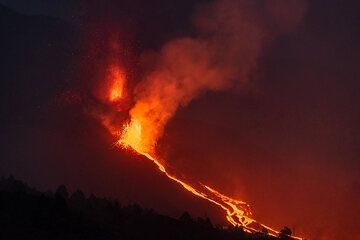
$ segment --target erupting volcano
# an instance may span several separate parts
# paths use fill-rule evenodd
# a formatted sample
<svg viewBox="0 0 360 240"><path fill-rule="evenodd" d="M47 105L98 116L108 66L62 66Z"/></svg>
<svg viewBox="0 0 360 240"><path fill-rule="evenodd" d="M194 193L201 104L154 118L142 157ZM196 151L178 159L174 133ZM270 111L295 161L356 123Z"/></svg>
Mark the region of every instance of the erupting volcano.
<svg viewBox="0 0 360 240"><path fill-rule="evenodd" d="M169 240L288 240L292 239L339 240L360 240L360 80L360 70L357 60L360 55L360 1L354 0L186 0L90 0L45 1L41 0L0 0L1 31L0 132L0 239L34 239L141 240L146 239Z"/></svg>
<svg viewBox="0 0 360 240"><path fill-rule="evenodd" d="M167 177L181 185L193 194L215 204L226 212L226 218L233 226L240 226L250 232L259 232L264 231L271 235L276 236L279 232L253 219L249 205L245 202L230 197L201 182L190 181L175 171L168 171L163 161L158 158L155 149L158 141L163 135L167 123L175 114L179 106L183 107L206 91L224 91L234 87L240 87L247 83L264 46L280 32L271 32L267 17L271 16L271 6L269 2L269 14L259 10L257 5L249 1L241 1L221 0L203 8L196 16L195 23L198 33L195 37L186 37L175 39L165 43L154 59L155 66L141 80L130 95L133 99L133 105L130 109L128 123L121 127L119 123L113 124L114 120L109 116L100 116L103 123L117 139L116 145L131 150L151 160ZM108 80L111 87L108 92L107 99L111 102L120 102L125 90L124 88L126 80L122 70L110 67ZM294 28L302 16L303 12L299 11L292 24ZM287 26L286 32L291 28ZM299 7L290 5L287 7Z"/></svg>

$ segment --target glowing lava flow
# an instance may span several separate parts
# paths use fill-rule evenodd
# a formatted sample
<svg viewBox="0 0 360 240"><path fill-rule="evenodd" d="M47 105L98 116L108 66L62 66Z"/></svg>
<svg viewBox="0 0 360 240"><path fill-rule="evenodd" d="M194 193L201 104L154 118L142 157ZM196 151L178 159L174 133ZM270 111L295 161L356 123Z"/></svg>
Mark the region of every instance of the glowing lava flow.
<svg viewBox="0 0 360 240"><path fill-rule="evenodd" d="M226 213L226 218L232 225L243 227L245 231L252 232L260 232L266 230L267 234L274 236L278 235L279 232L265 225L258 222L250 217L252 213L248 204L242 201L237 200L227 196L202 183L199 183L197 188L194 187L173 175L168 172L163 164L155 157L149 153L143 151L147 148L142 145L142 126L137 119L132 119L130 123L126 125L117 143L118 146L122 146L126 148L131 149L144 156L155 164L156 164L159 170L164 173L167 177L183 186L187 190L195 195L204 199L222 208ZM303 239L298 237L291 237L295 239Z"/></svg>

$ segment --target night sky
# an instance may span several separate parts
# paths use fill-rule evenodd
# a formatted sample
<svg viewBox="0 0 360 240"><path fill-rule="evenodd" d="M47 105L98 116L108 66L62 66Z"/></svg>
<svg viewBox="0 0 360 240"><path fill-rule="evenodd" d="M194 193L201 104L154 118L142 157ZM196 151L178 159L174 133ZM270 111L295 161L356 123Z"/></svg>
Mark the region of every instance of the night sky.
<svg viewBox="0 0 360 240"><path fill-rule="evenodd" d="M201 182L205 182L236 198L244 200L251 205L255 218L279 229L286 225L295 229L295 233L314 239L338 239L345 231L348 240L360 238L360 124L360 70L359 66L360 48L360 4L357 0L305 1L290 0L297 8L302 8L301 16L295 26L291 11L278 0L280 14L270 16L269 28L277 34L264 44L247 82L219 91L203 91L187 105L180 106L165 128L165 133L158 143L159 153L174 169ZM210 216L215 223L225 224L223 213L208 203L197 198L167 179L147 160L113 146L113 137L90 113L94 105L107 109L98 91L103 83L106 65L115 58L120 60L128 75L128 91L135 88L152 65L152 57L167 42L173 39L197 34L193 24L195 12L213 1L173 1L159 0L89 1L1 0L1 68L0 143L1 149L0 176L11 174L42 190L52 189L63 183L71 190L79 188L88 194L92 192L102 196L109 196L125 203L137 202L165 214L178 217L185 209L195 216ZM266 1L256 0L259 11L265 11ZM131 98L127 103L121 117L125 117L129 108L133 103ZM116 49L111 45L114 41L118 44Z"/></svg>

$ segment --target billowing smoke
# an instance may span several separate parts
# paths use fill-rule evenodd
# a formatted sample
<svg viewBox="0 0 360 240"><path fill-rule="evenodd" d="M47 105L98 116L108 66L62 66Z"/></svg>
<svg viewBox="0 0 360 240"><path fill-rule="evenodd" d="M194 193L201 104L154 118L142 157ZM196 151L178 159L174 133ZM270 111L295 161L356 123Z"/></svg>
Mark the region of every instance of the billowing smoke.
<svg viewBox="0 0 360 240"><path fill-rule="evenodd" d="M220 0L199 8L194 18L194 24L197 33L195 37L186 37L172 40L162 47L155 60L155 67L135 89L135 105L130 111L130 116L142 126L141 151L150 152L163 133L165 124L175 113L178 107L187 105L190 101L207 91L218 91L241 86L248 81L250 75L256 67L257 61L266 43L277 35L293 29L303 17L305 6L304 1L288 0L255 1L251 0Z"/></svg>

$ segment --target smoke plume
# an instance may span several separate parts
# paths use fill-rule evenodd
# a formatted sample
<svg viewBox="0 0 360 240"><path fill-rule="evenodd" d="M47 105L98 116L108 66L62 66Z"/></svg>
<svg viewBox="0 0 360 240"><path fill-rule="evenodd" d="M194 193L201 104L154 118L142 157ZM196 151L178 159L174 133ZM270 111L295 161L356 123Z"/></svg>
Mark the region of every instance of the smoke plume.
<svg viewBox="0 0 360 240"><path fill-rule="evenodd" d="M242 1L230 0L220 0L199 8L194 18L194 25L197 31L196 37L184 37L167 42L161 49L156 58L156 66L135 89L135 105L130 111L131 118L139 122L142 127L142 151L147 152L151 151L163 133L165 124L175 113L179 106L185 106L192 100L207 91L219 91L242 85L248 82L250 74L254 71L258 59L264 46L274 37L292 29L299 23L304 13L304 5L302 1L291 0L293 1L279 0L267 2L247 0ZM283 14L287 12L292 14Z"/></svg>

